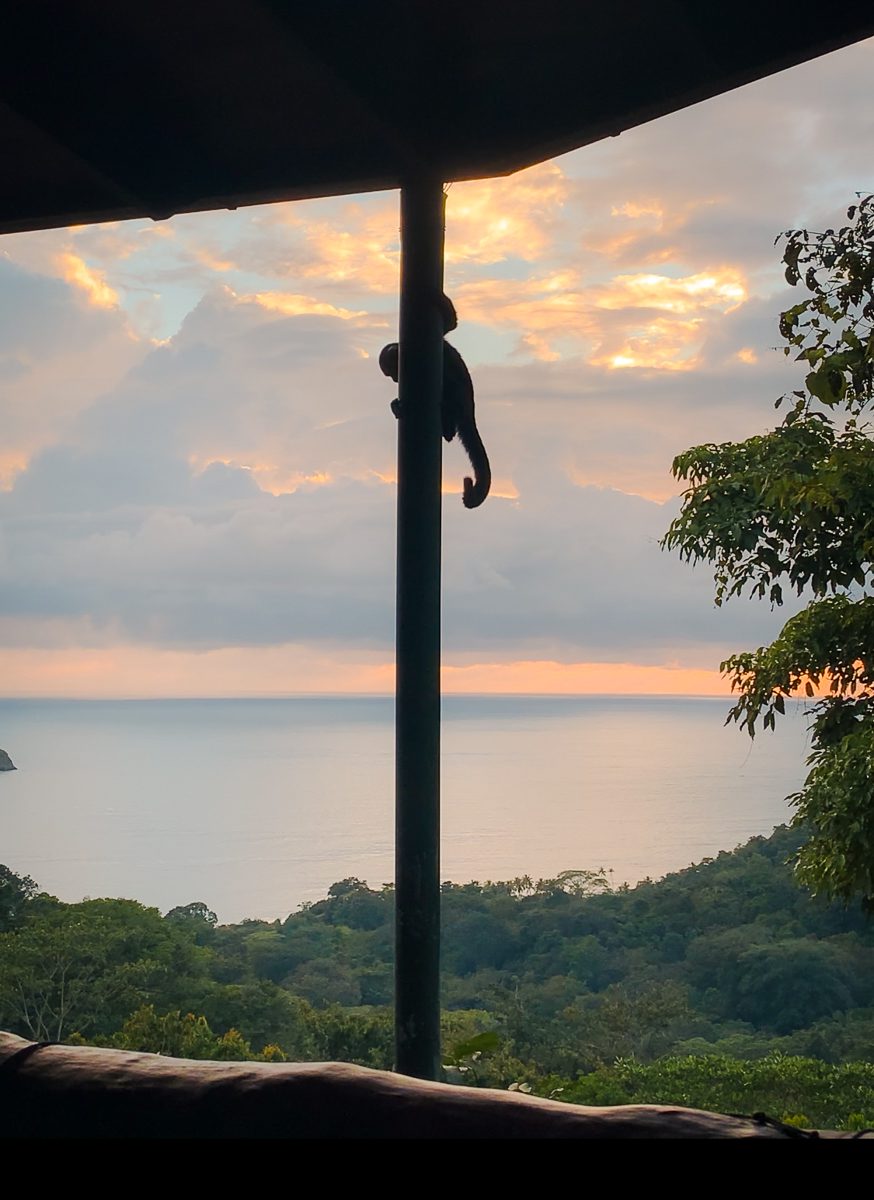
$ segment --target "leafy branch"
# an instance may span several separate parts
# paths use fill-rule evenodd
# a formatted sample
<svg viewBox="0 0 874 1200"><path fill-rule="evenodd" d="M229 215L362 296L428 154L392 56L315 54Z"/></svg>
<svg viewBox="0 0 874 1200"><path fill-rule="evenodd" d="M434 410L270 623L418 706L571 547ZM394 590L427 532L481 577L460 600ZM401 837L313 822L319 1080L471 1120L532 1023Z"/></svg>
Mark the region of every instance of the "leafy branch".
<svg viewBox="0 0 874 1200"><path fill-rule="evenodd" d="M868 195L847 209L847 226L816 233L801 229L783 234L785 277L789 285L805 288L808 296L779 315L783 352L806 366L804 386L776 400L789 408L779 427L741 442L696 446L674 458L673 476L686 483L681 510L661 542L689 563L706 562L713 566L717 606L742 593L782 606L785 590L813 597L802 611L788 620L773 644L731 656L720 665L738 698L728 717L754 736L758 723L773 730L789 695L821 696L810 710L812 747L804 789L790 798L809 837L797 856L797 877L814 890L847 900L855 896L874 909L874 596L869 594L874 577L874 435L863 417L874 401L874 197Z"/></svg>

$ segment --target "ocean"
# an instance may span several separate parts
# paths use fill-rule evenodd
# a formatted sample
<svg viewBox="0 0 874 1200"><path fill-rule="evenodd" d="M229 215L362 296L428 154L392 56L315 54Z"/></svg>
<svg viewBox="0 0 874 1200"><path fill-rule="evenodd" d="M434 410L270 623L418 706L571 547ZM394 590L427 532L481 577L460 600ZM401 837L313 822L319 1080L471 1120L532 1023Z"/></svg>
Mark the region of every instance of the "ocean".
<svg viewBox="0 0 874 1200"><path fill-rule="evenodd" d="M64 900L123 895L166 910L191 901L205 901L223 921L283 917L303 902L322 898L332 882L354 875L378 887L393 874L393 700L377 696L282 699L107 701L0 700L0 747L8 751L19 770L0 774L0 861ZM784 798L801 785L808 742L804 705L795 704L773 734L760 734L753 743L734 726L723 727L730 701L710 698L455 696L444 699L442 876L456 882L554 876L563 870L605 867L615 883L658 877L770 831L791 814Z"/></svg>

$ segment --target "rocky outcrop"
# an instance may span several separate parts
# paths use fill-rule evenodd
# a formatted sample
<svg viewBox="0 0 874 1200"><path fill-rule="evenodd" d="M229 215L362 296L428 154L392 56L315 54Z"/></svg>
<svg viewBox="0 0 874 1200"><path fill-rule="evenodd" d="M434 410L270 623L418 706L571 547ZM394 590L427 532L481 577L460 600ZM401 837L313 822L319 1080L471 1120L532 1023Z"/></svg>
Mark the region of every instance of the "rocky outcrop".
<svg viewBox="0 0 874 1200"><path fill-rule="evenodd" d="M4 750L0 749L0 772L17 770L15 766L8 754Z"/></svg>
<svg viewBox="0 0 874 1200"><path fill-rule="evenodd" d="M158 1055L28 1042L16 1036L0 1033L0 1103L4 1137L318 1138L399 1139L562 1139L585 1140L805 1138L817 1135L754 1118L725 1116L679 1107L641 1105L600 1108L571 1105L505 1092L433 1083L341 1063L266 1064L176 1060ZM825 1132L824 1137L853 1137Z"/></svg>

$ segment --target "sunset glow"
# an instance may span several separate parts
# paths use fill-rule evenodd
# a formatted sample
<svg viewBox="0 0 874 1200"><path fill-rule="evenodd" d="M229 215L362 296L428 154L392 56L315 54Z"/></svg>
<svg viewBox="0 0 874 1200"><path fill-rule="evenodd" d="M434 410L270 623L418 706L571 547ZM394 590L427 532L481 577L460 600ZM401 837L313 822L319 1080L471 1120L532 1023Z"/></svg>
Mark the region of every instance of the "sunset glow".
<svg viewBox="0 0 874 1200"><path fill-rule="evenodd" d="M305 692L390 692L392 688L397 424L389 407L398 390L377 368L381 346L397 339L400 250L398 195L376 193L7 236L0 247L1 569L0 691L9 695L280 695ZM446 285L460 316L450 340L471 368L479 427L495 477L488 502L470 513L458 499L469 464L458 438L444 448L444 685L449 692L726 694L717 664L737 649L768 643L788 614L742 598L716 610L711 579L658 548L679 503L671 460L690 445L742 439L769 428L775 398L799 385L799 366L776 352L778 314L791 300L773 240L784 229L835 225L856 189L865 140L850 120L867 105L874 45L862 44L505 178L453 183L447 190Z"/></svg>
<svg viewBox="0 0 874 1200"><path fill-rule="evenodd" d="M122 647L88 650L0 651L0 670L9 694L25 696L136 698L158 695L170 697L279 696L298 694L391 694L395 685L393 661L343 662L300 646L225 648L197 654ZM729 695L729 689L717 672L668 666L641 666L631 663L559 663L542 660L452 666L448 663L442 670L443 690L448 694L550 694Z"/></svg>

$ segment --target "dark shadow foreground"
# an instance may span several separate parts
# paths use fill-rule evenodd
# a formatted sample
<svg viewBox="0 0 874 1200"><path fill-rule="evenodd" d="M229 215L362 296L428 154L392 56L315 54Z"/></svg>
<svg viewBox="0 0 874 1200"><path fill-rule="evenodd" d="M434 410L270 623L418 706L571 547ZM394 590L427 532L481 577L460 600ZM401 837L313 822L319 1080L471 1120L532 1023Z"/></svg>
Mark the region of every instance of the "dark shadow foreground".
<svg viewBox="0 0 874 1200"><path fill-rule="evenodd" d="M344 1064L249 1064L193 1061L105 1049L31 1043L11 1034L0 1033L0 1123L6 1137L190 1138L545 1139L783 1139L815 1136L752 1118L724 1116L690 1109L644 1105L600 1108L576 1106L500 1091L450 1086ZM821 1137L848 1138L871 1135L824 1133Z"/></svg>

